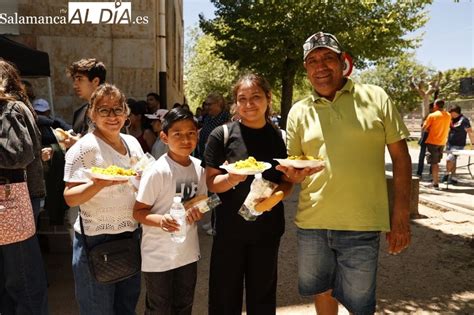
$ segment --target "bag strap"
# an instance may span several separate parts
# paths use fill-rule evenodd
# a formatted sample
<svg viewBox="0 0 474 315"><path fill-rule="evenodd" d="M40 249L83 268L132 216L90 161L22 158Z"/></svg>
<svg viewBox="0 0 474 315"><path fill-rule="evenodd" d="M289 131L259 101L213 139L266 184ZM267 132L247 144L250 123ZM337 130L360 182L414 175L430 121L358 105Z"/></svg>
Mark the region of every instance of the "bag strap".
<svg viewBox="0 0 474 315"><path fill-rule="evenodd" d="M131 158L131 154L130 149L125 139L126 138L123 138L120 134L120 137L123 142L125 146L129 157Z"/></svg>
<svg viewBox="0 0 474 315"><path fill-rule="evenodd" d="M87 258L89 259L89 255L90 249L88 246L85 233L84 230L82 217L80 211L80 207L79 210L79 219L80 223L81 235L84 245L84 246L86 253Z"/></svg>
<svg viewBox="0 0 474 315"><path fill-rule="evenodd" d="M88 258L90 249L87 244L86 236L84 230L80 207L79 209L79 218L80 224L81 234L84 244L84 245L86 252ZM129 157L131 157L130 149L125 139L121 136L120 136L125 146ZM138 224L138 228L140 228L140 224ZM133 238L133 233L132 231L132 237L130 238Z"/></svg>
<svg viewBox="0 0 474 315"><path fill-rule="evenodd" d="M224 124L222 125L223 129L223 134L224 138L223 139L224 147L226 146L229 138L229 132L227 124Z"/></svg>

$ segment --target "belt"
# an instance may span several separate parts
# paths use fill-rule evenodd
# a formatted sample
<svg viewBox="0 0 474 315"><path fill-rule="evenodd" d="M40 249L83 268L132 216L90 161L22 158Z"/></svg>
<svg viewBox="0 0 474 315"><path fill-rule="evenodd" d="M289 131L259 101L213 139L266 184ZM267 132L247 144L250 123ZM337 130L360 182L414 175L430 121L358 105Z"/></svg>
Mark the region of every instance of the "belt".
<svg viewBox="0 0 474 315"><path fill-rule="evenodd" d="M8 179L9 183L16 183L25 182L26 178L25 169L1 169L0 167L0 184L4 184L5 183L5 179Z"/></svg>

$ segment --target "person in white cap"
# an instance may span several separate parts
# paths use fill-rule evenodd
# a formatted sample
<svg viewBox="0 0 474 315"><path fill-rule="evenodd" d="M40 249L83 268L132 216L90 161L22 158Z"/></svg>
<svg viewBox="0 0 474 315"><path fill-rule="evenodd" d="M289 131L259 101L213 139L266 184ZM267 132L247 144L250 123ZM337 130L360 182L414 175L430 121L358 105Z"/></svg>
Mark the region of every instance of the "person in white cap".
<svg viewBox="0 0 474 315"><path fill-rule="evenodd" d="M293 105L288 115L287 126L287 142L288 156L319 156L325 160L325 169L297 169L290 167L276 166L284 173L287 180L294 183L302 183L295 221L298 228L298 265L299 291L302 296L314 296L315 307L318 314L338 314L338 302L342 304L353 314L374 314L376 305L376 277L380 232L387 232L388 252L395 255L407 248L410 242L409 207L410 203L411 163L406 140L409 133L390 98L382 88L372 85L356 83L344 74L346 55L335 35L319 32L309 37L303 45L303 58L308 80L312 86L311 95ZM393 164L394 195L393 210L389 211L385 173L385 148L387 148Z"/></svg>
<svg viewBox="0 0 474 315"><path fill-rule="evenodd" d="M151 120L151 125L157 137L151 149L151 153L154 158L157 159L164 154L168 152L168 146L163 142L161 140L160 134L162 130L162 124L164 116L169 112L165 109L158 109L155 113L151 114L145 114L146 117Z"/></svg>

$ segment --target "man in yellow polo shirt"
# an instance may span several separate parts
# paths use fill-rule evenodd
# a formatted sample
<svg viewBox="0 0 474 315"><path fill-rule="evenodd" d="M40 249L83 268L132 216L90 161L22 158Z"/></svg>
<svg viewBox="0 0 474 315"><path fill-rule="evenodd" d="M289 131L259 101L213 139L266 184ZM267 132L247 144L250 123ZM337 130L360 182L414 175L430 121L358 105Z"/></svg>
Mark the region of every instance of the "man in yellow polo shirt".
<svg viewBox="0 0 474 315"><path fill-rule="evenodd" d="M442 158L444 147L447 141L450 128L451 119L451 115L444 110L445 100L436 99L434 103L433 112L428 115L423 125L423 131L428 132L428 136L425 142L427 147L427 156L426 154L427 163L431 165L432 175L432 185L434 189L439 190L439 164Z"/></svg>
<svg viewBox="0 0 474 315"><path fill-rule="evenodd" d="M411 178L411 163L405 139L409 133L387 94L378 86L358 84L343 76L345 54L334 35L318 32L307 39L304 45L304 65L313 88L312 95L293 105L288 116L287 129L288 155L301 155L322 156L325 161L325 169L297 169L278 166L290 182L302 184L295 222L298 227L299 290L301 295L313 297L317 313L337 314L339 301L352 313L366 314L375 312L375 287L380 231L387 232L389 253L397 254L407 247L410 241L409 214L409 201ZM388 205L384 156L386 146L393 162L394 189L394 200L393 211L390 218Z"/></svg>

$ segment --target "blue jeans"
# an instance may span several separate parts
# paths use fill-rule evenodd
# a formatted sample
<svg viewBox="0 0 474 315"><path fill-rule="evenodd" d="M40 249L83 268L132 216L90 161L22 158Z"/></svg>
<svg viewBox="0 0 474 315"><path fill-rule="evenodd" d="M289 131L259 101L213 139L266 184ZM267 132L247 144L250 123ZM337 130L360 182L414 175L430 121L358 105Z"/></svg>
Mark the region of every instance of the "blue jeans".
<svg viewBox="0 0 474 315"><path fill-rule="evenodd" d="M380 233L376 232L341 231L332 230L298 229L297 233L298 243L298 269L300 294L305 296L316 295L332 289L332 295L352 313L357 314L374 314L376 303L375 297L376 279Z"/></svg>
<svg viewBox="0 0 474 315"><path fill-rule="evenodd" d="M75 282L76 299L78 302L80 310L80 314L91 315L118 315L135 314L135 310L138 300L140 292L140 273L122 281L112 284L102 284L97 282L91 274L89 270L88 261L83 241L82 235L76 232L73 241L73 252L72 265ZM101 243L121 238L123 238L123 233L116 235L106 234L94 236L86 236L87 244L89 248ZM138 230L132 233L140 233Z"/></svg>
<svg viewBox="0 0 474 315"><path fill-rule="evenodd" d="M423 143L421 144L420 145L420 150L418 160L417 172L415 173L419 176L422 176L424 167L424 161L426 154L426 145L427 144Z"/></svg>
<svg viewBox="0 0 474 315"><path fill-rule="evenodd" d="M4 315L17 314L34 314L43 315L48 314L47 293L47 286L45 270L36 234L32 237L20 242L0 246L0 314Z"/></svg>

